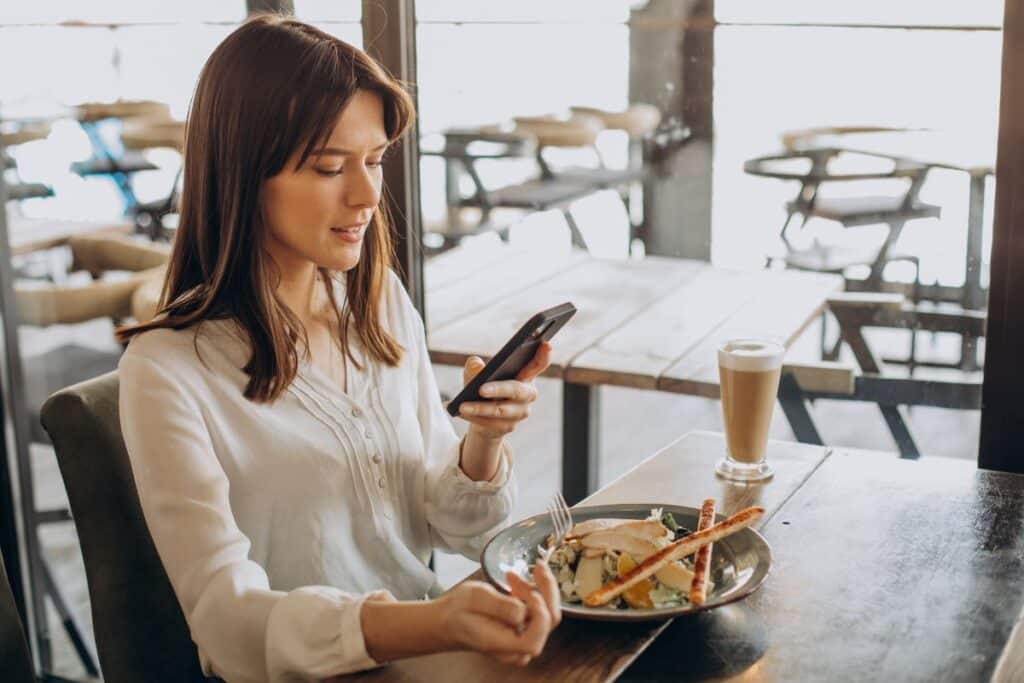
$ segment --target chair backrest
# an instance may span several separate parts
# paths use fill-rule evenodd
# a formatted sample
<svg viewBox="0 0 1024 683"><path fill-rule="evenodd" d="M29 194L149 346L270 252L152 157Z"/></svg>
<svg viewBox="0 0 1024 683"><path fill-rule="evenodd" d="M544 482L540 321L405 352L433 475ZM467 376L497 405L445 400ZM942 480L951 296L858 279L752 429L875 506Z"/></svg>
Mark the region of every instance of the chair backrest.
<svg viewBox="0 0 1024 683"><path fill-rule="evenodd" d="M180 608L146 526L120 428L118 402L118 380L116 371L61 390L49 398L42 408L41 420L52 440L73 513L85 563L98 652L104 679L112 683L136 681L192 682L206 680L201 672L197 652Z"/></svg>
<svg viewBox="0 0 1024 683"><path fill-rule="evenodd" d="M2 556L0 556L0 672L3 672L3 680L12 683L33 683L35 679L25 636L5 569Z"/></svg>

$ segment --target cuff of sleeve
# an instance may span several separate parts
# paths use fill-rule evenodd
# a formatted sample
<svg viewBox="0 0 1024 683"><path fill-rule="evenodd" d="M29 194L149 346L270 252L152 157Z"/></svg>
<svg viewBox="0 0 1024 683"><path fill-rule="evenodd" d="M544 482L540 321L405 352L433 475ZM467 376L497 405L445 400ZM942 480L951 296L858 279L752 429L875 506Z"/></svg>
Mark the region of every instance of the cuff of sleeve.
<svg viewBox="0 0 1024 683"><path fill-rule="evenodd" d="M461 441L456 453L456 458L449 474L454 477L461 486L466 486L479 493L497 493L503 490L510 481L512 472L512 449L505 439L502 443L499 465L495 474L489 481L476 481L468 477L459 464L462 443Z"/></svg>
<svg viewBox="0 0 1024 683"><path fill-rule="evenodd" d="M381 665L368 654L362 628L361 616L363 605L368 601L394 601L395 599L388 590L378 590L366 594L359 599L353 609L346 610L342 615L341 632L345 635L342 639L343 655L346 662L350 662L352 671L362 670L377 667Z"/></svg>

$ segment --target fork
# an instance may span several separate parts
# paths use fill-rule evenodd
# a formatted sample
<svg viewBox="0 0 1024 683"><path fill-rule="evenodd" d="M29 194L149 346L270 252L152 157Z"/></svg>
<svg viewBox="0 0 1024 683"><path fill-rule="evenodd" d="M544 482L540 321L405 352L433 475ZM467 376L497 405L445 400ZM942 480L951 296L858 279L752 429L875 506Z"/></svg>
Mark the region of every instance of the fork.
<svg viewBox="0 0 1024 683"><path fill-rule="evenodd" d="M546 548L542 545L538 545L538 553L540 560L547 564L553 551L559 547L574 525L572 514L561 492L559 492L548 502L547 509L553 528L553 533L550 545Z"/></svg>

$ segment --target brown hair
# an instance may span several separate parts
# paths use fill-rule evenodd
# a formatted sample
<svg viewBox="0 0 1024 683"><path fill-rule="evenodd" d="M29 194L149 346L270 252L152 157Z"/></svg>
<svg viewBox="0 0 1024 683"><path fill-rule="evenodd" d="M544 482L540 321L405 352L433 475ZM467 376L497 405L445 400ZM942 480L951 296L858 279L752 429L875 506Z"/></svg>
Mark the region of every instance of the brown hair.
<svg viewBox="0 0 1024 683"><path fill-rule="evenodd" d="M139 333L160 328L183 329L211 319L235 319L251 341L251 355L244 370L250 378L243 394L252 401L273 402L292 383L299 366L297 342L307 340L305 328L275 293L276 266L262 248L266 231L260 208L260 193L265 181L281 172L291 156L301 149L299 167L329 137L340 113L357 90L374 91L384 102L384 127L391 143L406 133L414 115L411 99L399 83L369 56L337 38L295 20L266 15L251 19L228 36L211 54L200 75L187 121L181 215L156 318L150 321L117 330L122 343ZM403 349L381 326L380 311L393 258L387 213L378 206L368 227L359 264L345 274L347 295L340 323L340 342L347 356L356 363L346 339L350 323L372 357L393 367L401 360ZM331 301L336 305L331 273L319 269Z"/></svg>

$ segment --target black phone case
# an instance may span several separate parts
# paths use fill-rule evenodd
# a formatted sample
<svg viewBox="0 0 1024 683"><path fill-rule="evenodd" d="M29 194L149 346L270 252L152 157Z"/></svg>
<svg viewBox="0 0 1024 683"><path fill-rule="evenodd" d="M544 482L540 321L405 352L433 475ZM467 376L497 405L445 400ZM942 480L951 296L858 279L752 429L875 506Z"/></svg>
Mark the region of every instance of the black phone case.
<svg viewBox="0 0 1024 683"><path fill-rule="evenodd" d="M541 312L531 317L485 366L446 407L451 416L457 416L462 402L481 400L479 389L485 382L514 379L531 360L542 341L549 341L571 318L577 310L572 303L567 302Z"/></svg>

